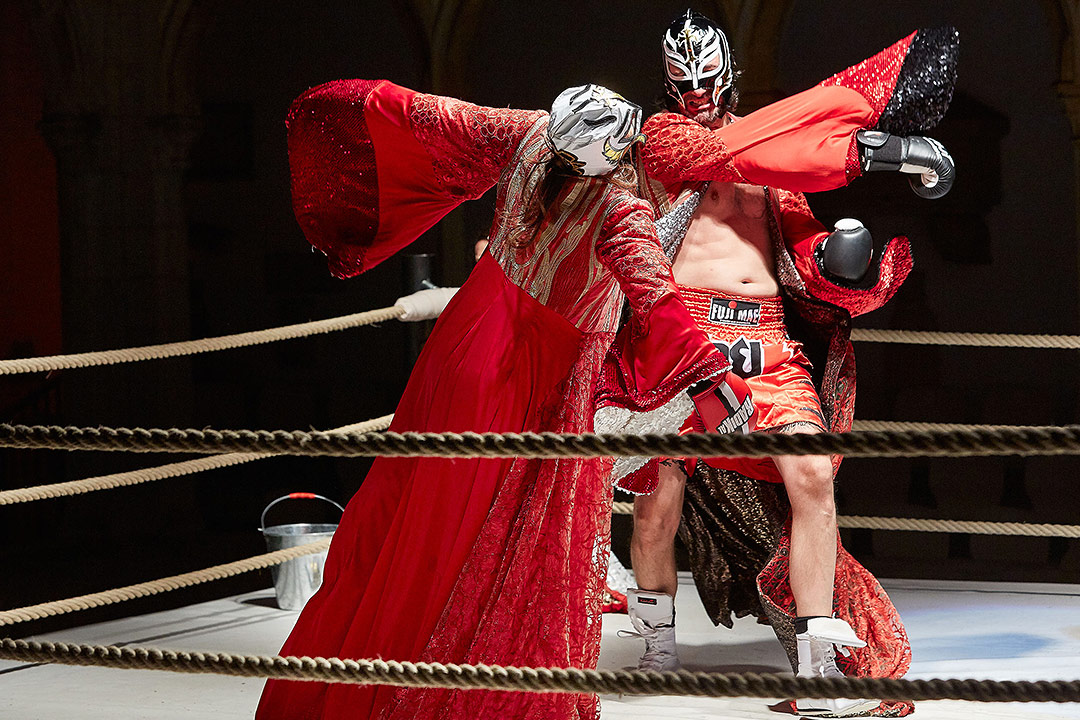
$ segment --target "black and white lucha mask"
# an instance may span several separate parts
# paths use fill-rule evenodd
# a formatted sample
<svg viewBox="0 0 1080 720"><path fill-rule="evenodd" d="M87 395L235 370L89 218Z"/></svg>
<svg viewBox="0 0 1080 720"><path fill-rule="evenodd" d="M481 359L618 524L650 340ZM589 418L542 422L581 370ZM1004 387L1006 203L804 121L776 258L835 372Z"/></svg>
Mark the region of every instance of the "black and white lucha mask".
<svg viewBox="0 0 1080 720"><path fill-rule="evenodd" d="M558 96L552 105L547 134L548 142L552 148L574 172L580 175L599 176L613 171L631 146L645 139L641 132L641 108L604 87L590 84L567 89Z"/></svg>
<svg viewBox="0 0 1080 720"><path fill-rule="evenodd" d="M688 9L670 25L663 39L663 48L665 68L665 89L669 98L685 115L692 116L699 114L709 102L717 108L726 109L730 104L730 94L737 76L733 63L727 38L719 26L701 14ZM711 94L702 93L701 90L711 90Z"/></svg>

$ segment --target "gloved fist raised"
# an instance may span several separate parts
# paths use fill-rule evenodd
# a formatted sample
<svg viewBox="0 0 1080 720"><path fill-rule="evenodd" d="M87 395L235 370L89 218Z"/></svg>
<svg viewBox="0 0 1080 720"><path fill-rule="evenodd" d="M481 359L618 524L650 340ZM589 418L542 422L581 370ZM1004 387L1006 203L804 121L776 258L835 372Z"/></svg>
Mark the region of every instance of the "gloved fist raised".
<svg viewBox="0 0 1080 720"><path fill-rule="evenodd" d="M815 252L819 267L828 278L838 282L858 283L865 277L873 256L873 241L870 233L859 220L851 218L842 218L835 223L834 230L819 245Z"/></svg>
<svg viewBox="0 0 1080 720"><path fill-rule="evenodd" d="M901 137L878 131L858 131L857 138L863 171L897 171L915 175L908 180L916 194L927 199L937 199L949 192L955 177L955 166L952 157L940 142L932 138L920 136Z"/></svg>
<svg viewBox="0 0 1080 720"><path fill-rule="evenodd" d="M756 428L757 410L753 402L749 387L741 377L729 372L719 380L708 380L697 383L688 390L698 412L690 419L699 432L730 433L748 434Z"/></svg>

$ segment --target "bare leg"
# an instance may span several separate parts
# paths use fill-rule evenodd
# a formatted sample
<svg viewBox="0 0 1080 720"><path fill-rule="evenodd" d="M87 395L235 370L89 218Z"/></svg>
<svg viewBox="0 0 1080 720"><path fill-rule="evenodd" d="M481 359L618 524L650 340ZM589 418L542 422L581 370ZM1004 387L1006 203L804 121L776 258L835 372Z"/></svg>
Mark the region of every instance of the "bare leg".
<svg viewBox="0 0 1080 720"><path fill-rule="evenodd" d="M833 485L833 468L829 456L778 456L773 459L783 479L792 510L791 550L789 563L790 583L798 616L820 615L831 616L833 611L833 589L835 576L837 527Z"/></svg>
<svg viewBox="0 0 1080 720"><path fill-rule="evenodd" d="M638 588L667 594L674 597L677 589L677 571L674 550L674 541L681 518L686 477L680 465L670 462L660 465L658 488L651 494L636 497L634 503L634 522L631 543L631 562Z"/></svg>

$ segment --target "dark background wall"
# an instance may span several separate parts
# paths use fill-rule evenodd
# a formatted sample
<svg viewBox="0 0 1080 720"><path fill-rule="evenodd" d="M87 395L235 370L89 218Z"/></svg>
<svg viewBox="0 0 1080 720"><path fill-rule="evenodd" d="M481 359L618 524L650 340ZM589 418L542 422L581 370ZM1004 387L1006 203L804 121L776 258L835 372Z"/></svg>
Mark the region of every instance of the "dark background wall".
<svg viewBox="0 0 1080 720"><path fill-rule="evenodd" d="M425 15L436 3L194 3L190 18L173 18L174 2L78 1L67 16L28 1L0 4L0 248L0 355L15 357L145 344L252 330L387 306L401 293L402 260L395 257L357 280L334 280L291 218L284 119L290 101L309 86L340 77L385 77L407 86L450 93L485 105L545 108L563 87L600 82L649 108L661 90L658 37L683 2L442 3L446 16ZM994 14L976 2L877 4L796 0L782 14L756 3L703 3L698 9L728 21L744 66L744 109L809 86L922 26L953 24L962 32L960 79L951 113L934 133L953 151L960 172L955 190L941 202L920 201L897 176L881 174L809 200L823 222L850 215L863 219L879 241L900 233L913 238L917 271L887 308L857 321L857 326L972 331L1076 333L1079 318L1073 139L1064 103L1058 98L1060 29L1054 3L1004 2ZM0 379L0 421L44 424L302 429L331 427L391 412L408 375L404 326L392 324L188 359ZM314 490L345 502L367 470L366 460L276 459L128 489L0 508L0 544L9 581L0 585L0 606L9 607L94 591L243 557L263 550L257 519L266 502L290 490ZM1051 424L1077 423L1078 363L1071 352L859 345L859 419ZM1074 523L1080 514L1076 459L847 460L839 475L841 513ZM845 541L863 563L883 576L1080 582L1080 552L1073 541L845 531ZM174 457L0 451L0 488L20 487L175 461ZM439 253L436 281L458 285L468 270L471 242L484 233L494 204L489 194L417 242L414 250ZM153 601L172 604L265 583L259 576ZM323 508L299 506L269 520L333 519ZM616 551L625 556L626 518L615 518ZM149 600L118 613L153 608Z"/></svg>

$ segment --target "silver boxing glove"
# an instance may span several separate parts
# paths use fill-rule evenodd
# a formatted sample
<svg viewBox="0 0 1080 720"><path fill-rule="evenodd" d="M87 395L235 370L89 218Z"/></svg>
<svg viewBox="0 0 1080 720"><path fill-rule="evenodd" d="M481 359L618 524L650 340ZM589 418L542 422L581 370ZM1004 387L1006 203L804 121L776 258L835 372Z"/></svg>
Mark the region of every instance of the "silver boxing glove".
<svg viewBox="0 0 1080 720"><path fill-rule="evenodd" d="M912 174L909 183L918 196L928 199L937 199L949 192L955 177L955 167L952 157L940 142L932 138L920 136L901 137L878 131L863 130L856 134L863 171L896 171Z"/></svg>

